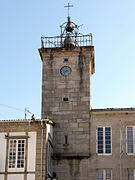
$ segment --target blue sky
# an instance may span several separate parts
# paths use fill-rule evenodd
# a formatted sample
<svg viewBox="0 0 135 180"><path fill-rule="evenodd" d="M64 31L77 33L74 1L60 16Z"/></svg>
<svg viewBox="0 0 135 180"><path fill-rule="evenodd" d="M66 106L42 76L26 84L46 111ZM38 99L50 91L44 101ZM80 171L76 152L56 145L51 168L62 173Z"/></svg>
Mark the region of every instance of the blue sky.
<svg viewBox="0 0 135 180"><path fill-rule="evenodd" d="M42 66L38 52L38 48L40 48L40 38L42 35L47 36L53 36L61 34L59 26L66 21L67 11L68 10L63 7L69 2L75 6L69 11L73 21L79 25L83 24L83 27L79 29L83 34L92 33L94 38L96 71L92 78L91 96L92 102L92 108L129 107L135 107L135 45L135 0L96 0L92 1L88 0L56 0L47 1L43 0L25 0L21 1L15 0L10 1L4 0L0 0L0 81L1 85L0 96L0 119L24 119L24 107L28 107L31 112L34 113L37 118L40 118L41 106L41 70ZM27 114L27 118L30 118L31 114Z"/></svg>

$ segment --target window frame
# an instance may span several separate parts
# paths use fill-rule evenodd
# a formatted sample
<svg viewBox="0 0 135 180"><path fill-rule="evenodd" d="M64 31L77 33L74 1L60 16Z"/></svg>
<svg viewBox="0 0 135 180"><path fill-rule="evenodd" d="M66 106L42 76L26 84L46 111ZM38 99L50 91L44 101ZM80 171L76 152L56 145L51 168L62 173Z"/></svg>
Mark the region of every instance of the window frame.
<svg viewBox="0 0 135 180"><path fill-rule="evenodd" d="M96 129L96 154L99 155L106 155L107 156L112 155L112 127L110 126L98 126ZM110 128L111 133L110 131L111 140L110 138L111 144L110 142L111 148L111 153L107 153L105 152L106 150L105 144L106 146L105 141L105 131L106 133L105 128ZM103 128L103 153L98 153L98 128Z"/></svg>
<svg viewBox="0 0 135 180"><path fill-rule="evenodd" d="M16 171L21 171L25 169L26 153L26 139L24 138L10 138L9 140L8 155L8 170L11 171L18 170ZM11 160L12 160L12 158L10 159L10 153L11 153L11 157L12 156L12 151L11 151L12 149L10 148L14 148L15 150L15 160L14 167L9 167L10 165L10 160ZM21 150L20 156L21 156L23 151L23 158L21 158L23 159L19 158L19 150L18 152L19 148L19 141L23 141L25 142L20 144L24 144L24 146L20 146L20 148L24 148L24 151ZM23 160L23 167L18 167L18 163L19 159L22 160ZM12 147L11 145L11 141L16 141L16 143L15 147Z"/></svg>
<svg viewBox="0 0 135 180"><path fill-rule="evenodd" d="M48 177L52 177L53 175L53 163L52 165L53 161L52 163L53 159L53 149L54 149L53 145L53 141L51 137L50 133L48 133L48 137L47 148L47 171Z"/></svg>
<svg viewBox="0 0 135 180"><path fill-rule="evenodd" d="M111 174L111 179L109 180L112 180L112 169L97 169L97 180L106 180L107 176L106 178L107 174L107 171L110 170ZM100 171L98 170L102 171L103 179L99 178L101 179L99 179L98 175L99 176L98 172Z"/></svg>
<svg viewBox="0 0 135 180"><path fill-rule="evenodd" d="M129 177L129 171L132 171L133 173L133 179L135 180L135 169L128 169L128 180L130 180Z"/></svg>
<svg viewBox="0 0 135 180"><path fill-rule="evenodd" d="M129 155L135 155L135 126L127 126L126 129L126 154ZM127 131L128 127L132 127L133 129L132 128L133 132L133 152L131 153L128 152L128 135Z"/></svg>

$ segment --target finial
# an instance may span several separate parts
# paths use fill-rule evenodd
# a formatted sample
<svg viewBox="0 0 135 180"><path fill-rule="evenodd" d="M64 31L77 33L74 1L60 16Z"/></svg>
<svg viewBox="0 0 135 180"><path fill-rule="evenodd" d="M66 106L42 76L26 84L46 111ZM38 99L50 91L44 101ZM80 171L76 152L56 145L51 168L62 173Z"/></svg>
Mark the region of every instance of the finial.
<svg viewBox="0 0 135 180"><path fill-rule="evenodd" d="M69 16L69 11L72 6L73 8L73 5L69 5L71 4L69 2L68 5L67 5L63 7L68 8L68 18Z"/></svg>

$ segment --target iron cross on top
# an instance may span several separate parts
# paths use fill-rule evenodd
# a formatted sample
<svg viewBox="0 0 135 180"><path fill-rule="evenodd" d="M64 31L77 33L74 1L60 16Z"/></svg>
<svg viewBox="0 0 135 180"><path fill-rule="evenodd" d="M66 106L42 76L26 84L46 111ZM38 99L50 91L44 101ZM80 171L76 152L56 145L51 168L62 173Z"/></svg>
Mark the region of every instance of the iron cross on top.
<svg viewBox="0 0 135 180"><path fill-rule="evenodd" d="M74 6L69 4L71 3L68 3L68 5L63 7L68 8L68 18L69 16L69 11L71 7L72 7Z"/></svg>

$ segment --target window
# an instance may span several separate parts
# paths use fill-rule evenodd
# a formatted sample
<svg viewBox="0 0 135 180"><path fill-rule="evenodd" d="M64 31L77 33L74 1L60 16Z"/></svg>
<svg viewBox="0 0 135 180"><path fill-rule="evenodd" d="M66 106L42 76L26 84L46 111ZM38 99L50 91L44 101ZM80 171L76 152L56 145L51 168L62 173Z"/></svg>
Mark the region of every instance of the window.
<svg viewBox="0 0 135 180"><path fill-rule="evenodd" d="M23 139L12 139L10 140L9 141L9 151L8 166L10 168L24 168L25 154L25 140Z"/></svg>
<svg viewBox="0 0 135 180"><path fill-rule="evenodd" d="M135 154L135 142L134 144L135 140L135 126L130 126L132 127L127 127L127 134L126 132L127 136L127 153L130 154Z"/></svg>
<svg viewBox="0 0 135 180"><path fill-rule="evenodd" d="M64 58L64 62L68 62L68 58Z"/></svg>
<svg viewBox="0 0 135 180"><path fill-rule="evenodd" d="M97 172L97 180L112 180L112 170L108 169L98 169Z"/></svg>
<svg viewBox="0 0 135 180"><path fill-rule="evenodd" d="M128 169L128 180L135 180L135 169Z"/></svg>
<svg viewBox="0 0 135 180"><path fill-rule="evenodd" d="M53 173L53 145L52 140L49 134L48 146L47 153L48 160L47 163L47 171L48 177L52 177Z"/></svg>
<svg viewBox="0 0 135 180"><path fill-rule="evenodd" d="M111 127L98 127L97 130L97 153L100 154L111 154Z"/></svg>
<svg viewBox="0 0 135 180"><path fill-rule="evenodd" d="M63 100L64 101L68 101L68 97L64 97Z"/></svg>
<svg viewBox="0 0 135 180"><path fill-rule="evenodd" d="M66 134L64 137L64 145L68 145L68 136Z"/></svg>

